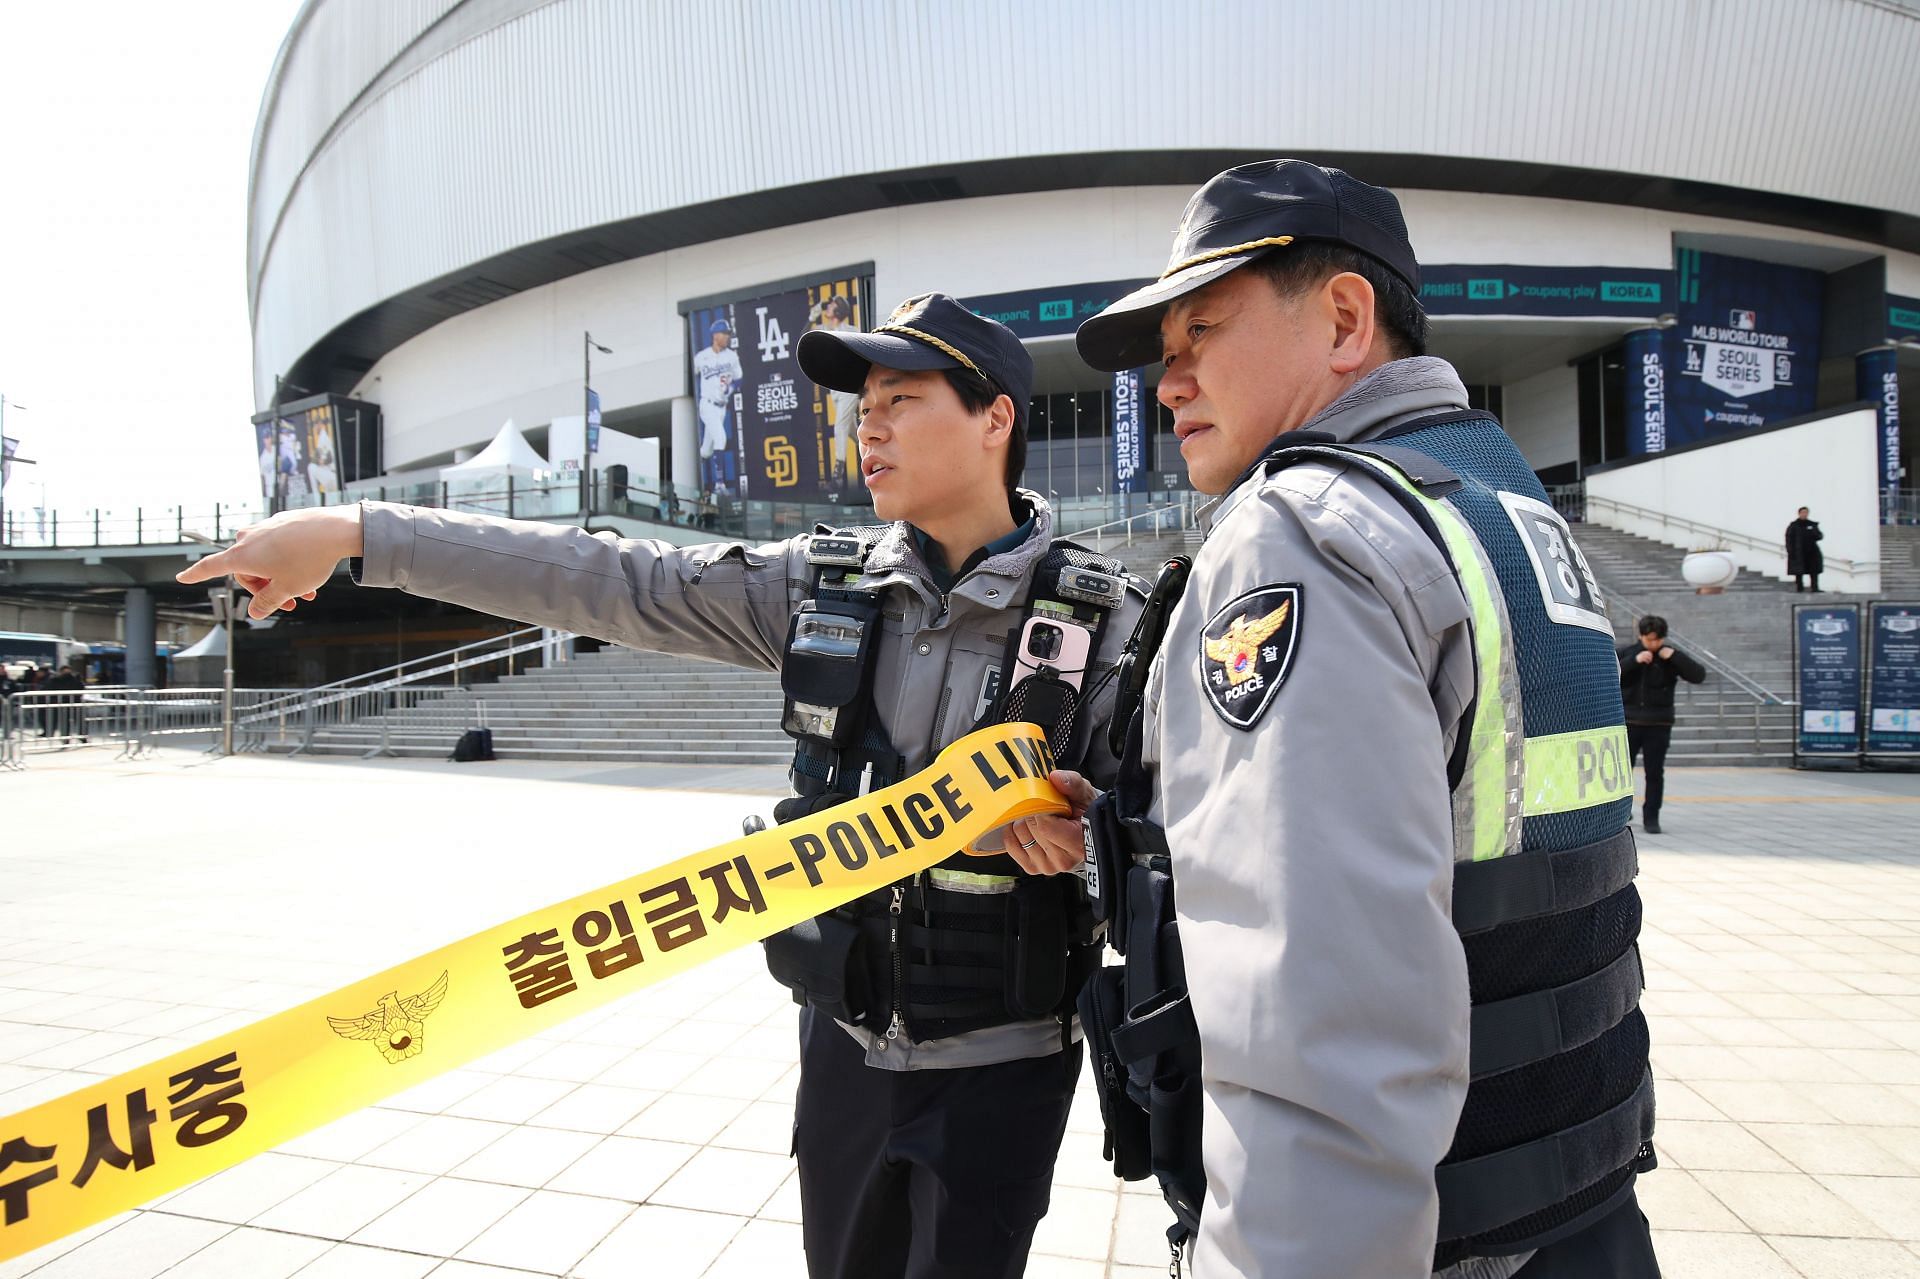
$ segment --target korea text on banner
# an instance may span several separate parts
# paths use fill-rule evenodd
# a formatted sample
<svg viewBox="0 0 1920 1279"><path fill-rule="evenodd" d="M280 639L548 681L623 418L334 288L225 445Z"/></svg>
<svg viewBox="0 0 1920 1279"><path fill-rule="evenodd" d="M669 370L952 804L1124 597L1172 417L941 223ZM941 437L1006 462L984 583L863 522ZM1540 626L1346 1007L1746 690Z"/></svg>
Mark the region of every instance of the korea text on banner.
<svg viewBox="0 0 1920 1279"><path fill-rule="evenodd" d="M948 746L929 767L900 783L816 815L691 855L493 927L284 1012L0 1121L0 1261L4 1261L213 1173L476 1058L934 865L989 831L1021 817L1067 809L1045 778L1053 763L1042 731L1014 723L977 731Z"/></svg>

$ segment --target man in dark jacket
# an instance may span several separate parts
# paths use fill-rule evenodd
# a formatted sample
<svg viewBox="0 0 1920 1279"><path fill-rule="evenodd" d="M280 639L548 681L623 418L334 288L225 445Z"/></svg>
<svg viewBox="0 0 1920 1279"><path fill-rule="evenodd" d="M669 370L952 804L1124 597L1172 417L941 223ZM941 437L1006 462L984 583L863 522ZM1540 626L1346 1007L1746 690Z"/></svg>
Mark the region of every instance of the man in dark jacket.
<svg viewBox="0 0 1920 1279"><path fill-rule="evenodd" d="M83 744L87 741L81 696L53 698L42 736L62 736L69 745L77 734ZM43 684L43 691L77 693L85 689L81 663L76 662L68 667L62 668Z"/></svg>
<svg viewBox="0 0 1920 1279"><path fill-rule="evenodd" d="M1786 528L1785 539L1788 573L1794 577L1797 593L1803 589L1802 577L1811 577L1811 590L1819 592L1818 578L1823 568L1823 556L1818 544L1823 535L1817 523L1809 519L1809 507L1798 508L1797 518Z"/></svg>
<svg viewBox="0 0 1920 1279"><path fill-rule="evenodd" d="M1643 811L1643 829L1650 834L1660 834L1659 815L1664 793L1664 765L1674 725L1674 689L1679 678L1695 684L1703 683L1707 672L1699 662L1667 642L1667 621L1656 615L1646 615L1637 622L1638 642L1618 646L1630 757L1637 761L1644 748L1647 788Z"/></svg>

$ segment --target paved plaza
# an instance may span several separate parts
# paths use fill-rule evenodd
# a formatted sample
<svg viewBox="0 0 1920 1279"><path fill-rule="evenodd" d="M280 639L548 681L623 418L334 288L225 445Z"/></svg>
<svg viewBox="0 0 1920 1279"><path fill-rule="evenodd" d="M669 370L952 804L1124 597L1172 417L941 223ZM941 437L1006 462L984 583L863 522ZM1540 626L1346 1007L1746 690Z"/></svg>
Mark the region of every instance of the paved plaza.
<svg viewBox="0 0 1920 1279"><path fill-rule="evenodd" d="M169 755L123 763L98 750L33 759L25 773L0 774L0 1115L21 1109L301 1001L500 920L736 836L747 812L768 813L783 783L779 770L500 762L470 765ZM791 1159L795 1011L751 947L425 1084L134 1212L0 1266L0 1279L286 1279L502 1279L804 1275ZM1668 1279L1920 1279L1920 776L1670 770L1665 835L1642 840L1648 1009L1660 1082L1659 1171L1639 1183ZM1117 1185L1100 1159L1097 1107L1083 1087L1028 1274L1040 1279L1149 1279L1166 1274L1165 1211L1150 1187Z"/></svg>

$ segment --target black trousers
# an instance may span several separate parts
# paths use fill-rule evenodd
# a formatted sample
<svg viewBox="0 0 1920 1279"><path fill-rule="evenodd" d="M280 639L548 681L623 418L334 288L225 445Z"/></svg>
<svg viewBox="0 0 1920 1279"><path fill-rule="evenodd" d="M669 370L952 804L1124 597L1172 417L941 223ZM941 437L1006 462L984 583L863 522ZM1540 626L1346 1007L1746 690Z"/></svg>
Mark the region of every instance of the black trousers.
<svg viewBox="0 0 1920 1279"><path fill-rule="evenodd" d="M1796 593L1802 590L1802 580L1804 576L1811 579L1811 591L1819 592L1819 573L1810 574L1795 574Z"/></svg>
<svg viewBox="0 0 1920 1279"><path fill-rule="evenodd" d="M801 1064L795 1127L806 1258L811 1279L1016 1279L1024 1272L1033 1234L1049 1203L1052 1176L1083 1052L1079 1043L1063 1054L977 1067L896 1072L867 1067L862 1047L830 1018L806 1008L800 1016Z"/></svg>
<svg viewBox="0 0 1920 1279"><path fill-rule="evenodd" d="M1672 725L1643 725L1627 724L1627 730L1631 762L1637 761L1644 750L1647 787L1645 802L1645 815L1657 818L1663 801L1664 787L1664 766L1673 731Z"/></svg>
<svg viewBox="0 0 1920 1279"><path fill-rule="evenodd" d="M1660 1273L1651 1242L1648 1224L1632 1194L1618 1208L1585 1230L1538 1251L1515 1275L1513 1279L1659 1279Z"/></svg>

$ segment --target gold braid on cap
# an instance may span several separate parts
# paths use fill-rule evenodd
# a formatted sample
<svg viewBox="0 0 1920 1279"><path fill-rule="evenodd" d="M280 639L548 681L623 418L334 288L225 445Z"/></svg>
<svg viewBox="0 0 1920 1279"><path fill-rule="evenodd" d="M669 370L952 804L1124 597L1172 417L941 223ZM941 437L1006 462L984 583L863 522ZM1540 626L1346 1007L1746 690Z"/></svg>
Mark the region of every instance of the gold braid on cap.
<svg viewBox="0 0 1920 1279"><path fill-rule="evenodd" d="M959 350L941 339L918 329L898 324L888 324L878 327L875 332L902 334L926 343L958 361L966 368L982 378L987 377L969 357Z"/></svg>
<svg viewBox="0 0 1920 1279"><path fill-rule="evenodd" d="M1278 236L1265 238L1234 245L1193 256L1166 270L1158 279L1164 280L1184 270L1214 260L1246 253L1256 249L1286 246L1293 242L1293 236Z"/></svg>

